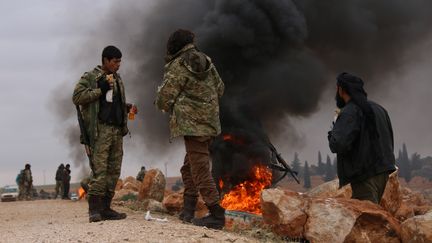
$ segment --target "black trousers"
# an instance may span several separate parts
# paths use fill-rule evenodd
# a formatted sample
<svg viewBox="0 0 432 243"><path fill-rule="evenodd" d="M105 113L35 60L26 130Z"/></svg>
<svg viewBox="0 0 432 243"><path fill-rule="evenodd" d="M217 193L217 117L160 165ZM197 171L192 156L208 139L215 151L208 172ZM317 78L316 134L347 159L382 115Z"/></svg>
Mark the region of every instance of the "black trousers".
<svg viewBox="0 0 432 243"><path fill-rule="evenodd" d="M64 182L63 187L63 193L64 191L63 196L62 198L69 198L70 182Z"/></svg>

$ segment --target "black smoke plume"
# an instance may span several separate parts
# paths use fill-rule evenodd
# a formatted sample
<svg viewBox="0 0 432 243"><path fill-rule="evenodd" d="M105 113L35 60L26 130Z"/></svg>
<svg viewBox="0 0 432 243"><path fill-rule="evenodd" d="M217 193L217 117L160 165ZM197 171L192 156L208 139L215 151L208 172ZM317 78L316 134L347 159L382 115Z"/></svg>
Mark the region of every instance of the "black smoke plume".
<svg viewBox="0 0 432 243"><path fill-rule="evenodd" d="M368 90L381 89L387 85L385 75L398 69L403 63L402 54L425 39L432 23L432 16L429 12L432 7L432 2L425 0L384 0L380 1L368 0L325 1L317 0L186 0L180 1L157 0L149 2L117 2L97 27L94 35L89 36L89 43L96 42L119 43L130 66L122 73L129 91L137 99L143 126L133 128L150 151L161 153L170 148L166 144L168 136L167 117L159 113L153 106L156 88L162 80L165 46L169 34L179 28L190 29L196 33L198 48L212 58L226 85L226 92L221 102L221 118L224 132L237 132L244 137L265 139L268 133L272 138L282 129L296 130L288 124L280 124L291 116L308 116L317 110L322 93L336 83L334 76L341 71L353 72L365 80ZM241 165L246 164L244 155L233 155L234 159L230 162ZM247 151L265 151L260 149ZM260 148L266 145L261 142Z"/></svg>

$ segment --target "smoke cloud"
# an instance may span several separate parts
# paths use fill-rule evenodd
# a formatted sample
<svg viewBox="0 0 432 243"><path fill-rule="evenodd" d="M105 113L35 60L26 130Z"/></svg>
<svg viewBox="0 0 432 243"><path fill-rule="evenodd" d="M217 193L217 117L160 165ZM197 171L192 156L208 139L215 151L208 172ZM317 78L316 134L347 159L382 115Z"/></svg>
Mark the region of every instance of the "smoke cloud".
<svg viewBox="0 0 432 243"><path fill-rule="evenodd" d="M224 131L243 129L256 134L267 133L274 137L282 129L289 129L292 136L296 135L295 128L287 124L287 117L308 116L316 111L323 92L335 83L335 74L344 71L353 72L363 78L369 91L381 89L387 85L385 75L398 69L403 63L402 54L425 39L432 22L432 15L428 12L432 7L432 2L425 0L384 0L380 1L366 0L327 1L313 0L186 0L175 2L167 0L159 0L148 2L124 2L120 5L113 6L111 12L101 17L101 21L88 40L89 45L76 55L85 55L99 43L119 43L128 64L122 71L129 95L134 99L140 110L139 122L131 125L133 130L140 138L147 150L159 154L165 152L168 135L167 117L159 113L153 106L156 89L162 79L166 41L169 35L178 28L191 29L196 35L198 48L211 57L226 85L226 92L221 102L221 118ZM69 118L72 113L60 114L62 119ZM67 104L58 102L63 107Z"/></svg>

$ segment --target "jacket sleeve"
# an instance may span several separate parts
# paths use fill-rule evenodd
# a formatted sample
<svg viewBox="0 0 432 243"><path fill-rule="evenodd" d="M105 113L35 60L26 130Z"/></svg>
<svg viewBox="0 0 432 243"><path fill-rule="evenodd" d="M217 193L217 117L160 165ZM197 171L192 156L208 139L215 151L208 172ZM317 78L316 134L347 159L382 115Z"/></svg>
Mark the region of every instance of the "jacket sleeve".
<svg viewBox="0 0 432 243"><path fill-rule="evenodd" d="M101 89L97 88L98 89L94 89L90 86L90 82L84 75L78 82L75 87L73 94L72 100L75 105L85 105L93 102L97 100L98 100L102 93Z"/></svg>
<svg viewBox="0 0 432 243"><path fill-rule="evenodd" d="M359 114L353 109L349 109L342 111L335 123L333 129L329 132L328 137L330 150L334 153L344 153L350 151L354 142L359 135L360 129L360 123L359 118L360 120Z"/></svg>
<svg viewBox="0 0 432 243"><path fill-rule="evenodd" d="M186 82L187 78L182 73L180 65L176 63L174 63L166 67L163 79L163 82L158 88L156 99L155 103L158 109L164 112L171 112L173 106L177 98Z"/></svg>
<svg viewBox="0 0 432 243"><path fill-rule="evenodd" d="M394 137L392 125L390 118L387 111L385 111L387 123L388 125L389 131L391 138L392 152L394 152Z"/></svg>
<svg viewBox="0 0 432 243"><path fill-rule="evenodd" d="M218 97L221 98L223 96L225 87L223 82L221 78L220 77L219 73L217 72L216 68L214 68L214 72L218 81L217 85L217 89Z"/></svg>

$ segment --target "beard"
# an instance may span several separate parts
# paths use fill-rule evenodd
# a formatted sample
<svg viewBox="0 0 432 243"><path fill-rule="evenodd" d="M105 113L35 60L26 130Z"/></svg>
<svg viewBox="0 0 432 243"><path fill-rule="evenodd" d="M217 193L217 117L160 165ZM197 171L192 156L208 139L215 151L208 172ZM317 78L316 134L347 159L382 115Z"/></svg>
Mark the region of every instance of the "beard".
<svg viewBox="0 0 432 243"><path fill-rule="evenodd" d="M336 101L336 106L340 109L342 109L346 104L344 100L343 100L341 96L340 98L338 91L336 91L335 99Z"/></svg>

